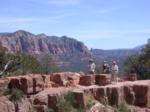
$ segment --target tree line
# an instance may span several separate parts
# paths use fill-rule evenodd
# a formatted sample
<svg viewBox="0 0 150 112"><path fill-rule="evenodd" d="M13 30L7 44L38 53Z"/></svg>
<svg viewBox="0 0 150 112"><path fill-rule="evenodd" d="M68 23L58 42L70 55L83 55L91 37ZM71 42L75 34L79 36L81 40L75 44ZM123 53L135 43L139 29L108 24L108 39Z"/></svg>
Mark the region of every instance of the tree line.
<svg viewBox="0 0 150 112"><path fill-rule="evenodd" d="M150 79L150 38L147 43L139 54L131 56L129 56L125 63L125 70L127 73L131 73L133 72L137 73L139 79Z"/></svg>
<svg viewBox="0 0 150 112"><path fill-rule="evenodd" d="M25 75L29 73L30 73L47 74L55 72L60 71L60 69L56 64L52 58L52 57L47 54L43 55L40 59L41 60L38 60L34 57L30 55L23 53L9 53L6 48L1 47L0 50L0 69L1 75L5 76L20 75Z"/></svg>

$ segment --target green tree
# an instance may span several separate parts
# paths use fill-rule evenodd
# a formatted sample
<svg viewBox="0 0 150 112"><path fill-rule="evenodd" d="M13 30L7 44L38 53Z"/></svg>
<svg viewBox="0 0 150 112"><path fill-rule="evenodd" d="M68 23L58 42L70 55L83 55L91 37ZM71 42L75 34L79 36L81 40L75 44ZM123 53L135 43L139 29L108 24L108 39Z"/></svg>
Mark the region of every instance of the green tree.
<svg viewBox="0 0 150 112"><path fill-rule="evenodd" d="M139 79L150 79L150 74L149 76L150 72L150 40L149 38L148 42L142 51L139 55L135 55L128 58L125 64L125 69L127 73L134 71L138 74Z"/></svg>
<svg viewBox="0 0 150 112"><path fill-rule="evenodd" d="M41 58L41 63L40 61L41 65L41 73L47 74L60 71L60 69L56 64L50 55L47 54L45 55Z"/></svg>
<svg viewBox="0 0 150 112"><path fill-rule="evenodd" d="M39 63L33 56L25 54L20 54L18 53L13 55L11 54L7 54L6 58L8 63L8 60L12 60L12 61L9 66L6 72L8 74L13 75L17 75L15 74L22 75L20 74L24 75L28 73L39 73L40 64Z"/></svg>
<svg viewBox="0 0 150 112"><path fill-rule="evenodd" d="M99 68L97 66L95 69L95 74L97 74L97 75L101 73Z"/></svg>
<svg viewBox="0 0 150 112"><path fill-rule="evenodd" d="M0 70L2 74L6 76L7 75L24 75L28 73L39 73L50 74L48 73L56 72L60 71L59 67L57 66L51 56L47 55L44 55L40 61L37 60L37 59L30 55L23 53L8 53L6 49L4 48L0 48ZM5 70L4 72L4 68L8 68Z"/></svg>
<svg viewBox="0 0 150 112"><path fill-rule="evenodd" d="M6 53L7 50L5 48L1 47L0 50L0 71L2 71L4 67L5 61L4 61Z"/></svg>
<svg viewBox="0 0 150 112"><path fill-rule="evenodd" d="M15 107L15 112L18 112L19 108L18 102L21 101L21 100L24 96L24 92L19 89L15 88L11 88L13 89L7 89L4 94L6 97L7 95L10 100L11 101L12 101Z"/></svg>
<svg viewBox="0 0 150 112"><path fill-rule="evenodd" d="M39 73L40 71L40 64L37 59L30 55L18 53L14 54L16 53L8 53L6 49L4 48L0 48L0 70L3 76L4 75L21 75L21 74L25 75L27 73Z"/></svg>
<svg viewBox="0 0 150 112"><path fill-rule="evenodd" d="M19 58L20 58L20 66L23 74L30 73L39 73L40 69L39 71L40 67L40 64L37 60L37 59L30 55L22 54L21 54Z"/></svg>

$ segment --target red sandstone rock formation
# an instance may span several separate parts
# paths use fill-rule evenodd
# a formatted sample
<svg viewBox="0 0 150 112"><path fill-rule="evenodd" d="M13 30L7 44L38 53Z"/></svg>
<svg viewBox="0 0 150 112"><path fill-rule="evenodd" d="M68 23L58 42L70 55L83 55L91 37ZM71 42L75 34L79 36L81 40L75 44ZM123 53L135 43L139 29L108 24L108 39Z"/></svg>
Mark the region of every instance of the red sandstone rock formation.
<svg viewBox="0 0 150 112"><path fill-rule="evenodd" d="M59 86L75 86L79 84L80 76L82 76L78 73L65 72L63 73L55 73L51 75L50 80L52 81Z"/></svg>
<svg viewBox="0 0 150 112"><path fill-rule="evenodd" d="M77 73L66 72L64 73L57 73L50 75L31 74L26 76L9 77L5 79L0 79L0 92L3 93L5 89L9 88L10 89L17 88L22 90L25 94L24 98L22 98L21 102L18 102L19 108L18 112L27 112L27 110L31 111L31 107L38 112L46 112L48 108L51 108L59 112L57 105L56 105L58 101L57 98L63 94L69 91L71 91L75 94L76 98L77 106L80 107L84 107L86 102L84 96L85 93L88 93L92 95L96 100L101 101L102 98L107 98L110 105L120 105L125 100L128 104L133 105L140 107L146 107L146 106L150 101L150 80L134 81L135 82L127 81L123 82L119 82L115 84L111 84L103 86L95 85L94 84L93 78L90 77L92 76L81 76ZM0 98L0 112L15 112L16 107L14 105L8 98L9 96L6 97L2 96ZM148 109L144 108L142 112L148 112ZM139 112L140 108L136 111ZM57 85L57 87L55 86L53 85Z"/></svg>

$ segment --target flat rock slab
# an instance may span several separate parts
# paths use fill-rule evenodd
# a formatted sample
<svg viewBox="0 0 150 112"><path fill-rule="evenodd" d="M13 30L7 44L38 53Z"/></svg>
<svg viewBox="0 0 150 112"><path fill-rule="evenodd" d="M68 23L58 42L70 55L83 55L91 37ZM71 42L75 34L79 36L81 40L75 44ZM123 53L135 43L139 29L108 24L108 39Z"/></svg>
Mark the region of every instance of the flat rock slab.
<svg viewBox="0 0 150 112"><path fill-rule="evenodd" d="M80 85L89 86L94 84L94 75L84 75L86 76L81 76L80 79L79 83Z"/></svg>

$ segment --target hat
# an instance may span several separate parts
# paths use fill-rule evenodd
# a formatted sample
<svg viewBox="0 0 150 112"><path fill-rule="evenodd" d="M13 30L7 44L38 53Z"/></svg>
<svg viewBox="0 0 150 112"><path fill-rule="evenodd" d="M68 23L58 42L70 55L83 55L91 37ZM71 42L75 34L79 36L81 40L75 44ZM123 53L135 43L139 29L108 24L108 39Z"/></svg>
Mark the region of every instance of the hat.
<svg viewBox="0 0 150 112"><path fill-rule="evenodd" d="M114 64L116 64L116 61L111 62Z"/></svg>
<svg viewBox="0 0 150 112"><path fill-rule="evenodd" d="M93 59L89 59L89 62L94 62L94 60Z"/></svg>

